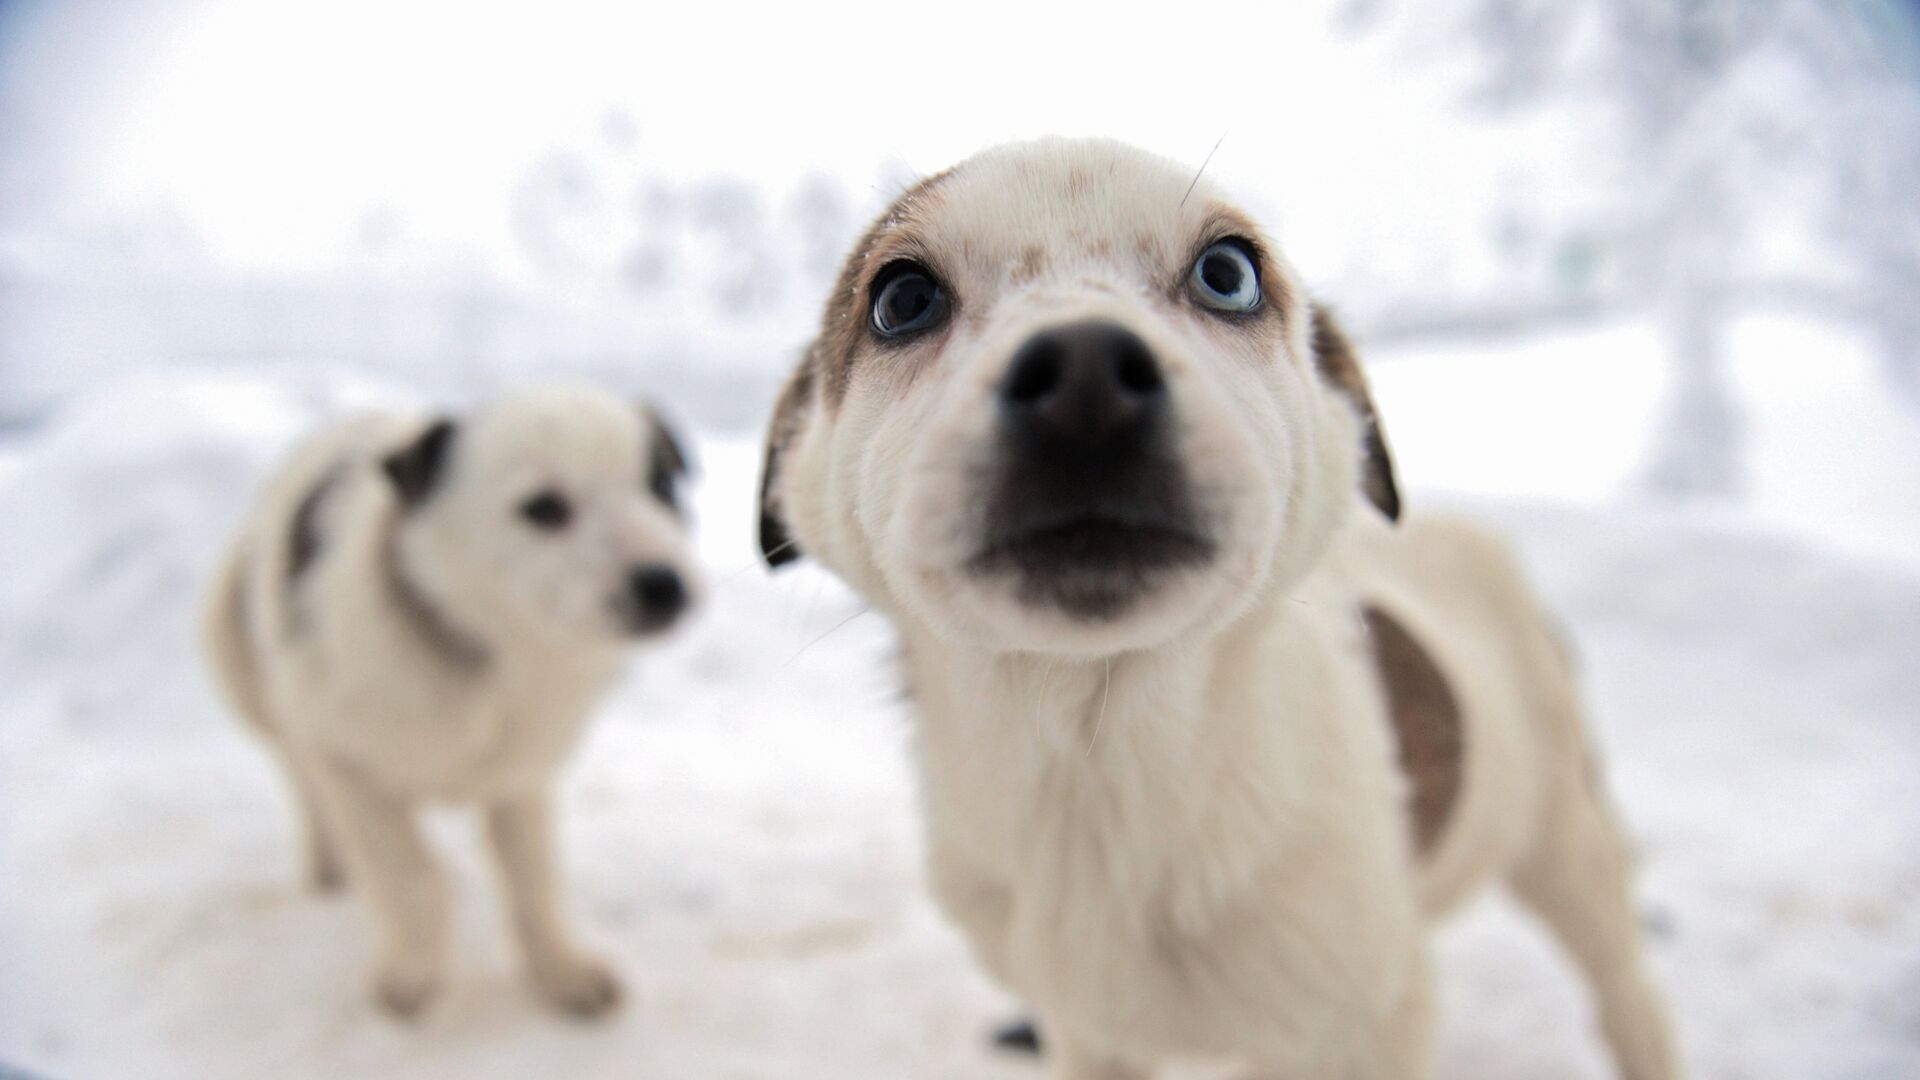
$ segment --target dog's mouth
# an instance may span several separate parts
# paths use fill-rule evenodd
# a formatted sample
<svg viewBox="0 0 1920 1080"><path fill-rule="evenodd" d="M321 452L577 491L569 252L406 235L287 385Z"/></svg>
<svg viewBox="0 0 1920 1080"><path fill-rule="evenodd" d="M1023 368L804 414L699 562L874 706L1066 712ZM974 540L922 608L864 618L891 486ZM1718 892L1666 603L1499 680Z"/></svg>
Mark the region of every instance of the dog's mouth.
<svg viewBox="0 0 1920 1080"><path fill-rule="evenodd" d="M1017 520L1000 522L968 563L968 569L977 575L1010 577L1021 600L1029 605L1055 607L1080 619L1115 619L1168 574L1208 563L1216 547L1184 511L1152 508L1122 510L1102 509L1023 515Z"/></svg>

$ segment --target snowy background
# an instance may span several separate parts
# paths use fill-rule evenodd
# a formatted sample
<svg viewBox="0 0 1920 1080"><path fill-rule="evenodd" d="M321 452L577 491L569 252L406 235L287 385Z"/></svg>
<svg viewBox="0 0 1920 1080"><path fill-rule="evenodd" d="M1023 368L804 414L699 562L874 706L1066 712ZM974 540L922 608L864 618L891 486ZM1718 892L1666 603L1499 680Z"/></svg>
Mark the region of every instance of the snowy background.
<svg viewBox="0 0 1920 1080"><path fill-rule="evenodd" d="M1920 4L1887 0L1368 0L1142 12L986 4L953 10L632 11L343 2L300 9L223 1L75 6L0 2L0 1062L54 1077L1038 1077L1032 1062L994 1056L982 1034L1016 1007L983 980L924 896L888 630L812 568L768 577L750 546L756 439L776 382L807 335L841 248L900 185L993 141L1055 132L1114 135L1200 166L1251 206L1361 340L1412 503L1473 511L1508 528L1577 637L1613 784L1645 857L1644 920L1696 1074L1714 1080L1892 1080L1920 1076L1920 78ZM369 403L460 402L558 372L657 396L698 436L697 516L713 602L678 641L642 656L567 777L565 827L576 908L628 976L634 1004L609 1024L579 1027L544 1014L516 981L475 836L457 813L434 822L461 880L461 974L449 1001L417 1030L381 1021L364 1000L356 910L297 890L293 823L277 775L214 701L188 637L192 600L212 555L276 453L316 421ZM1576 982L1534 927L1493 897L1443 932L1446 1079L1604 1078Z"/></svg>

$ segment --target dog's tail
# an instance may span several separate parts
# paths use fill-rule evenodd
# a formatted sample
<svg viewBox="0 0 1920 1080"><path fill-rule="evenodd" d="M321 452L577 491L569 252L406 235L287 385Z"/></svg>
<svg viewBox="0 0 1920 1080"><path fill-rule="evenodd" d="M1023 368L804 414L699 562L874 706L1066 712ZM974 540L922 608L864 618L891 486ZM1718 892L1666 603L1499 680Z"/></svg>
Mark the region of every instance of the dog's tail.
<svg viewBox="0 0 1920 1080"><path fill-rule="evenodd" d="M248 562L244 545L235 545L225 554L204 598L200 615L201 639L215 682L233 709L250 725L266 735L273 730L251 632L245 569Z"/></svg>

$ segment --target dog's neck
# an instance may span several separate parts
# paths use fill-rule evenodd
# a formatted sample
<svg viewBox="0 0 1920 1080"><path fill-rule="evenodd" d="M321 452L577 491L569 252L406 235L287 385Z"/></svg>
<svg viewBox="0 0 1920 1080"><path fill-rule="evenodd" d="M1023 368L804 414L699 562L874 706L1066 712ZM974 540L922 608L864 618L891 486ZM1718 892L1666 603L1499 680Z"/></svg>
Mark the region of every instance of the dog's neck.
<svg viewBox="0 0 1920 1080"><path fill-rule="evenodd" d="M378 562L382 572L382 584L391 608L428 653L454 671L470 675L485 671L492 663L491 651L479 637L454 622L442 605L433 599L408 566L406 554L400 541L397 516L385 524Z"/></svg>
<svg viewBox="0 0 1920 1080"><path fill-rule="evenodd" d="M1276 593L1224 629L1201 641L1090 659L968 649L903 622L909 678L920 712L922 759L930 775L961 759L994 759L1010 770L1009 783L1036 772L1090 791L1125 792L1129 804L1164 801L1155 813L1198 814L1222 782L1243 782L1256 769L1263 799L1284 801L1310 786L1314 754L1283 745L1303 731L1295 716L1314 723L1336 665L1325 662L1329 643L1319 608ZM1265 809L1284 815L1277 802Z"/></svg>

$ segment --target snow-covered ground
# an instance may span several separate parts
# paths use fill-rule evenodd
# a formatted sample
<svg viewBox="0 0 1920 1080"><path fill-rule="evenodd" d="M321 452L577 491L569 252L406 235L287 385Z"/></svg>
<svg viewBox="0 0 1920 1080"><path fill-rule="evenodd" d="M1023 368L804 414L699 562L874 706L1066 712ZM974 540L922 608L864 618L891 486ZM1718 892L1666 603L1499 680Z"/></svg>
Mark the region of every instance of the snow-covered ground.
<svg viewBox="0 0 1920 1080"><path fill-rule="evenodd" d="M643 655L577 758L565 788L567 859L581 921L627 973L634 1002L611 1023L582 1027L545 1014L515 980L494 892L468 821L447 813L435 833L461 880L460 975L449 1001L417 1029L379 1019L361 992L363 929L351 903L308 896L296 886L293 824L277 774L211 697L189 639L191 600L210 557L276 450L320 415L403 393L320 373L306 378L141 376L87 395L26 443L0 448L0 1060L59 1077L311 1077L1036 1078L1034 1064L987 1051L982 1033L1017 1007L981 978L921 889L907 737L886 625L811 567L769 577L753 559L751 495L758 448L747 432L703 437L696 519L714 586L710 606L678 641ZM1612 782L1644 852L1646 924L1697 1075L1712 1080L1892 1080L1920 1075L1920 427L1877 396L1870 367L1832 335L1765 326L1746 330L1733 372L1752 434L1747 504L1681 512L1632 502L1629 494L1663 380L1650 336L1630 327L1521 346L1391 357L1375 370L1382 411L1417 506L1461 505L1509 528L1577 637ZM1456 1080L1606 1077L1571 974L1533 926L1496 898L1474 908L1441 936L1446 1005L1441 1076Z"/></svg>

